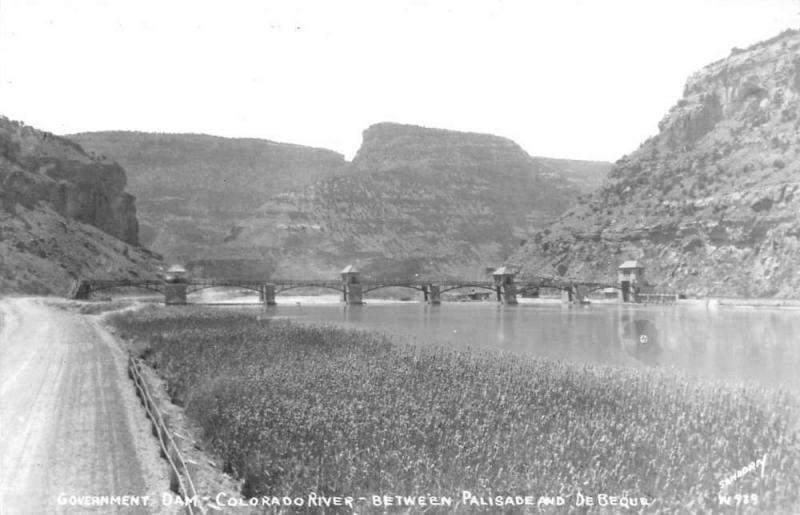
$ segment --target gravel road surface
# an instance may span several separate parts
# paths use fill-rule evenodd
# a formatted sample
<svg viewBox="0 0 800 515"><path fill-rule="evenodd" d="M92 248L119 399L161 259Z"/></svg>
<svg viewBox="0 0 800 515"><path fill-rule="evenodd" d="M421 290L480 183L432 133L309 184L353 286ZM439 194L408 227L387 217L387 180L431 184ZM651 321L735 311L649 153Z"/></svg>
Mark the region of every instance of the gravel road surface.
<svg viewBox="0 0 800 515"><path fill-rule="evenodd" d="M159 456L157 444L126 371L126 357L113 338L92 319L60 309L50 300L31 298L0 298L1 329L0 334L0 515L64 513L168 513L174 511L160 505L161 494L168 491L167 465ZM128 495L128 503L138 500L140 506L124 506ZM108 502L112 505L89 506L98 502ZM113 496L106 501L101 496Z"/></svg>

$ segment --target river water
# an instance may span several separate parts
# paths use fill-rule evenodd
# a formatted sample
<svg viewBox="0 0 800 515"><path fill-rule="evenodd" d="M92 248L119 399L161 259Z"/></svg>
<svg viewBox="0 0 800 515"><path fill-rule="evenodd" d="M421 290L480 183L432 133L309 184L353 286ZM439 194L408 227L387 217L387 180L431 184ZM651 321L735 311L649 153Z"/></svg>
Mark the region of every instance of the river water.
<svg viewBox="0 0 800 515"><path fill-rule="evenodd" d="M563 304L556 299L525 300L513 307L491 302L445 302L437 306L416 302L401 302L370 299L362 306L347 306L339 303L336 295L308 296L277 296L278 306L263 308L253 296L244 297L232 292L207 292L206 296L190 298L190 302L252 302L255 309L265 310L271 315L315 323L328 323L351 328L379 331L398 340L422 344L441 344L499 351L565 361L631 367L665 367L677 369L689 375L721 379L727 382L753 382L772 387L787 387L800 391L800 308L708 306L704 303L672 305L646 305L607 303L580 305Z"/></svg>
<svg viewBox="0 0 800 515"><path fill-rule="evenodd" d="M425 344L443 344L476 348L484 348L572 362L634 367L673 367L688 374L720 379L730 382L747 381L773 387L782 386L800 390L800 309L730 307L631 305L609 304L571 305L543 302L506 306L490 302L449 303L433 306L417 303L370 302L363 306L346 306L336 303L315 302L278 297L278 306L266 308L271 314L317 323L328 323L353 328L376 330L401 340Z"/></svg>

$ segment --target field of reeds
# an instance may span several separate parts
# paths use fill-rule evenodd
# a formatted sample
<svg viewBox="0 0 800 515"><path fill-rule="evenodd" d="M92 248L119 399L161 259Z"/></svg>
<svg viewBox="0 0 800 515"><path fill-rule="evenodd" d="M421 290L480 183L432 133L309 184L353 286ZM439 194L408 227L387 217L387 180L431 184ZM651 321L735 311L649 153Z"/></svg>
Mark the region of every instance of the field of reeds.
<svg viewBox="0 0 800 515"><path fill-rule="evenodd" d="M608 495L651 499L646 513L700 512L793 513L800 511L800 441L797 436L800 402L792 393L689 379L674 372L651 368L625 369L570 364L489 352L397 344L380 335L325 326L304 325L233 310L152 308L117 315L111 320L122 336L149 343L143 357L167 380L170 396L203 426L207 442L226 462L226 469L244 480L244 496L306 496L311 492L330 495L419 495L452 496L457 503L465 489L477 496L562 496L567 502L558 512L583 512L576 500ZM766 456L765 466L748 469L723 489L719 483ZM495 506L473 511L502 512L542 511L534 507L508 509ZM720 505L720 495L731 502L732 506ZM618 510L638 513L642 506Z"/></svg>

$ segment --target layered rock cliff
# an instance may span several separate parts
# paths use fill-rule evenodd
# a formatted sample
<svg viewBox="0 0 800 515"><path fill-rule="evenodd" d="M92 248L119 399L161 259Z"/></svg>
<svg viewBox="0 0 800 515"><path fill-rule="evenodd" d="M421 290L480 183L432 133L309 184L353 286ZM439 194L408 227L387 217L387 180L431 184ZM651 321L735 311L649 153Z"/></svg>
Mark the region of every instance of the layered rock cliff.
<svg viewBox="0 0 800 515"><path fill-rule="evenodd" d="M303 189L288 191L270 198L255 215L238 226L229 248L252 246L263 250L275 265L275 275L286 277L332 277L347 263L357 264L368 277L409 278L416 274L440 277L444 275L482 277L486 267L498 265L527 238L528 233L563 211L579 193L579 188L559 175L556 164L532 158L513 141L495 136L387 123L373 125L364 132L363 143L345 175L320 180ZM586 168L602 175L606 163Z"/></svg>
<svg viewBox="0 0 800 515"><path fill-rule="evenodd" d="M574 278L604 280L616 277L615 267L625 259L643 260L648 280L658 287L697 295L792 296L800 295L800 213L800 33L788 30L777 37L743 50L735 49L730 56L709 65L690 77L681 98L659 124L659 133L616 163L603 187L584 198L557 221L538 233L508 261L526 274L557 274Z"/></svg>
<svg viewBox="0 0 800 515"><path fill-rule="evenodd" d="M53 209L61 215L96 227L132 245L138 244L138 226L134 197L125 192L126 174L119 164L90 157L77 145L63 138L0 117L0 156L3 160L2 175L3 193L7 209L12 211L17 203L30 209L44 199L48 201Z"/></svg>
<svg viewBox="0 0 800 515"><path fill-rule="evenodd" d="M125 172L118 164L93 158L72 142L0 116L0 262L0 292L63 293L75 278L85 275L104 277L137 277L151 273L156 265L155 255L138 248L138 227L134 197L124 191L126 180Z"/></svg>
<svg viewBox="0 0 800 515"><path fill-rule="evenodd" d="M67 136L97 156L106 156L119 162L128 173L130 190L138 199L142 244L164 255L170 261L189 261L211 252L228 238L232 227L249 216L270 196L292 188L302 187L318 179L338 174L346 164L343 156L333 151L256 139L234 139L195 134L159 134L117 131L86 133Z"/></svg>

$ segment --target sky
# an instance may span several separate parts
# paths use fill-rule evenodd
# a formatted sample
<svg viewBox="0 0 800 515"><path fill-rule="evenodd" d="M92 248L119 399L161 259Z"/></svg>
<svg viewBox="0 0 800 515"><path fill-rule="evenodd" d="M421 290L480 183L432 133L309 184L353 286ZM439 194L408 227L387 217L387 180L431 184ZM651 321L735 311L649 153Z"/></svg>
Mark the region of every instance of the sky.
<svg viewBox="0 0 800 515"><path fill-rule="evenodd" d="M744 47L800 25L800 0L219 0L0 0L0 114L57 134L102 130L131 130L261 138L333 149L351 158L360 144L362 131L373 123L388 121L499 135L517 141L530 155L613 161L637 148L648 137L656 133L658 122L681 96L687 76L707 64L730 54L731 47Z"/></svg>

